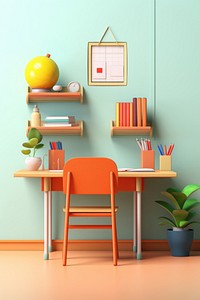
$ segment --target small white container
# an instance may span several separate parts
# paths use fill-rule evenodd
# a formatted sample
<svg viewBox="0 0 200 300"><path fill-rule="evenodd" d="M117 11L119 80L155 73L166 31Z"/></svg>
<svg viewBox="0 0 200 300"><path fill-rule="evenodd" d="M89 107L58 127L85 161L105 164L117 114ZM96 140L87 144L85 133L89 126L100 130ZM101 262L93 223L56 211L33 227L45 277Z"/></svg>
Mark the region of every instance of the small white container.
<svg viewBox="0 0 200 300"><path fill-rule="evenodd" d="M62 91L62 86L60 85L54 85L52 89L54 90L52 91L58 92Z"/></svg>
<svg viewBox="0 0 200 300"><path fill-rule="evenodd" d="M39 109L37 105L34 105L33 112L31 116L31 127L37 127L41 126L41 115L39 111Z"/></svg>

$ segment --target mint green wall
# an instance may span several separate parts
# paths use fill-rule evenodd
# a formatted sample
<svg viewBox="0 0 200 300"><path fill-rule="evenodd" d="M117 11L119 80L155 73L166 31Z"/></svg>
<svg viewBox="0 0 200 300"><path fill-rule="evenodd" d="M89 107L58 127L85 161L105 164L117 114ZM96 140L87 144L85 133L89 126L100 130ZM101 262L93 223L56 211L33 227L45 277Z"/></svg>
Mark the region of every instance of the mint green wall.
<svg viewBox="0 0 200 300"><path fill-rule="evenodd" d="M143 239L166 239L165 229L159 227L158 220L161 210L153 202L160 197L160 191L170 186L182 186L189 183L200 183L199 141L200 77L199 61L200 45L199 39L200 25L200 2L196 0L157 0L155 9L153 0L126 0L122 1L110 0L93 1L37 0L33 1L23 0L15 1L1 1L0 20L0 29L1 45L0 49L1 113L1 135L0 210L0 239L43 239L43 195L39 189L41 183L36 179L25 179L13 178L13 171L24 168L24 156L20 153L21 145L25 138L25 128L33 107L26 104L26 83L24 77L24 68L31 58L49 53L59 66L60 74L59 83L65 85L72 80L77 80L84 86L85 92L84 104L75 103L39 104L43 119L48 114L58 113L75 114L77 118L85 120L84 137L44 137L45 147L41 154L47 153L49 140L60 139L63 143L67 158L74 156L108 156L114 159L119 166L139 167L139 151L134 137L110 137L110 121L115 118L115 101L130 101L133 96L146 96L148 100L149 118L153 118L155 109L153 146L156 148L157 143L175 143L173 158L173 169L179 173L177 179L150 179L146 180L142 211L143 217ZM117 39L128 43L128 85L124 87L92 87L87 85L87 42L99 41L107 25L111 27ZM132 239L132 193L121 193L116 197L119 208L118 225L120 239ZM53 239L61 239L63 231L63 217L62 208L65 200L61 192L53 195L54 219ZM106 232L84 234L82 231L80 235L73 233L72 238L81 238L83 234L87 238L109 238ZM200 231L197 227L195 238L200 238ZM112 41L112 36L108 33L105 40ZM158 154L156 149L156 167L158 167ZM154 28L155 13L156 28Z"/></svg>

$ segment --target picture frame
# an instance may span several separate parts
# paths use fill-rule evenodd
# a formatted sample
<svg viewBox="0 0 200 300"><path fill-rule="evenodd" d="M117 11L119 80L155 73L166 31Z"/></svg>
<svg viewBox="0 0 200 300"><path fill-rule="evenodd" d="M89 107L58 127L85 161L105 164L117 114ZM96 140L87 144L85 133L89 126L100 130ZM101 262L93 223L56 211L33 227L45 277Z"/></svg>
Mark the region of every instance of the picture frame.
<svg viewBox="0 0 200 300"><path fill-rule="evenodd" d="M127 42L89 42L88 45L88 85L93 86L122 86L127 85Z"/></svg>

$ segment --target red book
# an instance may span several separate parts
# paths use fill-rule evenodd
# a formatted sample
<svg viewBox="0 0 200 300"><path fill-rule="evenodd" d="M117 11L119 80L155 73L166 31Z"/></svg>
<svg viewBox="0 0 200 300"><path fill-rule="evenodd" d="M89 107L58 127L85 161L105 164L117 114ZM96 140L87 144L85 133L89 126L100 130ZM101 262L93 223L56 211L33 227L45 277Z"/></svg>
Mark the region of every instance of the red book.
<svg viewBox="0 0 200 300"><path fill-rule="evenodd" d="M137 98L133 98L133 126L137 126Z"/></svg>
<svg viewBox="0 0 200 300"><path fill-rule="evenodd" d="M126 126L126 103L124 102L122 102L122 126Z"/></svg>
<svg viewBox="0 0 200 300"><path fill-rule="evenodd" d="M129 127L130 125L130 102L127 102L125 106L126 106L126 123L125 121L126 125L127 126Z"/></svg>
<svg viewBox="0 0 200 300"><path fill-rule="evenodd" d="M123 126L123 108L122 110L123 106L122 108L122 102L119 102L119 126Z"/></svg>
<svg viewBox="0 0 200 300"><path fill-rule="evenodd" d="M133 102L131 102L129 103L130 111L130 127L133 127Z"/></svg>

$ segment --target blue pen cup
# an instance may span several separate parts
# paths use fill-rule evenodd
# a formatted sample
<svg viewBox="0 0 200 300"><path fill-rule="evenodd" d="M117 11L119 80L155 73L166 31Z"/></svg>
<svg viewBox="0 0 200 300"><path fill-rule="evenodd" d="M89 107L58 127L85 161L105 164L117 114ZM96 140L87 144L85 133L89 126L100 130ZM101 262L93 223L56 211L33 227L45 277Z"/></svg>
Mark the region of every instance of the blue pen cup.
<svg viewBox="0 0 200 300"><path fill-rule="evenodd" d="M64 166L65 160L65 151L63 150L49 150L48 153L48 165L50 170L62 170Z"/></svg>

